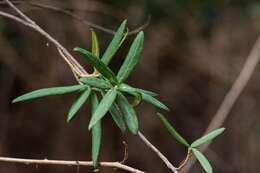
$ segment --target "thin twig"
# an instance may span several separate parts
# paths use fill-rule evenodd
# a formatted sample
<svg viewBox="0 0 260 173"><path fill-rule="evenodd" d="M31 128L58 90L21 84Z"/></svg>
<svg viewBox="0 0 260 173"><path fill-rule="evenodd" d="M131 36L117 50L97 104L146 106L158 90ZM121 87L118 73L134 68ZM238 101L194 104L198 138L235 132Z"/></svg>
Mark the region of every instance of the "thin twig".
<svg viewBox="0 0 260 173"><path fill-rule="evenodd" d="M240 73L231 88L226 95L218 110L212 119L207 129L204 134L206 134L211 131L222 126L224 122L228 116L234 105L243 91L247 85L252 75L255 70L260 58L260 37L258 37L248 57L247 58L245 63ZM189 162L185 167L184 166L183 173L187 173L192 167L195 164L196 160L193 156ZM207 143L200 148L201 151L204 152L206 151L211 143Z"/></svg>
<svg viewBox="0 0 260 173"><path fill-rule="evenodd" d="M124 156L122 160L122 161L119 162L123 164L124 162L125 164L125 162L128 158L128 146L126 142L124 141L123 140L124 150Z"/></svg>
<svg viewBox="0 0 260 173"><path fill-rule="evenodd" d="M33 21L31 22L29 22L13 15L0 11L0 15L16 21L17 22L29 27L33 29L45 37L51 42L59 49L62 50L63 54L65 55L63 58L68 64L70 66L71 70L75 72L78 76L84 76L88 74L85 70L74 58L65 47L64 47L55 39L49 34L45 31L38 25ZM17 12L19 12L20 16L25 16L24 19L25 17L30 18L27 16L12 4L9 0L5 0L5 2L9 4L11 8L15 10ZM64 58L65 56L65 60Z"/></svg>
<svg viewBox="0 0 260 173"><path fill-rule="evenodd" d="M33 159L28 159L14 158L4 157L0 157L0 162L15 163L25 164L27 165L31 164L42 165L56 165L75 166L93 166L93 162L91 161L74 161L56 160L51 160L43 159L45 160ZM118 162L99 162L99 165L103 167L108 167L121 169L132 173L145 173L145 172L131 167Z"/></svg>
<svg viewBox="0 0 260 173"><path fill-rule="evenodd" d="M80 16L73 13L68 10L63 9L56 7L43 4L34 2L18 1L12 1L13 4L25 4L30 6L53 11L61 13L71 17L76 20L83 24L95 29L99 30L106 33L114 35L115 33L115 31L104 27L102 26L89 21ZM148 16L144 23L140 26L135 29L131 30L128 34L128 36L131 35L133 35L137 33L146 28L149 24L151 17L152 16ZM0 2L0 4L4 3L5 2ZM30 21L30 18L29 19Z"/></svg>
<svg viewBox="0 0 260 173"><path fill-rule="evenodd" d="M23 18L25 18L23 19L29 23L34 24L34 21L33 21L22 12L12 3L8 0L3 0L13 9Z"/></svg>
<svg viewBox="0 0 260 173"><path fill-rule="evenodd" d="M188 148L187 154L185 159L184 159L180 165L177 169L180 170L187 164L192 155L191 148Z"/></svg>
<svg viewBox="0 0 260 173"><path fill-rule="evenodd" d="M152 143L147 140L149 139L146 139L146 138L139 130L138 135L140 138L147 146L149 148L156 153L158 157L162 160L171 171L175 173L179 173L178 170L178 168L177 168L171 164L167 158L155 147Z"/></svg>

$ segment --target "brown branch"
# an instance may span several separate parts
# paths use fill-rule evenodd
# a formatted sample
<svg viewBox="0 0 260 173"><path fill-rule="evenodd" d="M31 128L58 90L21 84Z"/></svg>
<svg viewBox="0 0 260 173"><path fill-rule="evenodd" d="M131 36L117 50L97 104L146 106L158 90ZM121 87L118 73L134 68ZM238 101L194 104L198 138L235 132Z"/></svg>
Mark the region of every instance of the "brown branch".
<svg viewBox="0 0 260 173"><path fill-rule="evenodd" d="M39 8L44 9L50 10L56 12L64 14L71 17L76 20L83 24L95 29L99 30L106 33L114 35L115 33L115 31L104 27L102 26L89 21L80 16L73 13L68 10L63 9L56 7L43 4L39 3L22 1L12 1L13 4L25 4L30 6ZM144 23L140 26L135 29L131 30L128 34L128 36L131 35L133 35L139 32L144 29L148 26L150 22L151 16L148 16ZM5 4L4 2L0 2L0 4ZM31 19L27 17L26 20ZM24 15L23 16L24 18Z"/></svg>
<svg viewBox="0 0 260 173"><path fill-rule="evenodd" d="M138 135L140 138L147 146L149 148L156 153L158 157L162 160L171 171L175 173L179 173L178 170L178 168L177 168L171 164L167 158L155 147L152 143L147 140L149 139L146 139L146 138L139 130Z"/></svg>
<svg viewBox="0 0 260 173"><path fill-rule="evenodd" d="M93 166L93 162L91 161L74 161L56 160L51 160L43 159L45 160L31 159L12 158L6 157L0 157L0 162L12 163L16 163L30 165L28 164L45 165L56 165L75 166ZM145 173L145 172L131 167L118 162L99 162L99 165L103 167L108 167L120 169L133 173Z"/></svg>
<svg viewBox="0 0 260 173"><path fill-rule="evenodd" d="M226 95L218 110L212 119L207 129L204 134L206 134L211 131L217 128L220 128L223 124L227 118L234 105L243 91L247 85L252 75L255 70L260 58L260 37L258 37L248 57L247 58L245 63L240 73L231 88ZM187 165L183 170L183 173L187 173L192 167L195 164L196 160L193 156L190 161ZM201 151L204 152L206 151L211 143L207 143L201 147Z"/></svg>

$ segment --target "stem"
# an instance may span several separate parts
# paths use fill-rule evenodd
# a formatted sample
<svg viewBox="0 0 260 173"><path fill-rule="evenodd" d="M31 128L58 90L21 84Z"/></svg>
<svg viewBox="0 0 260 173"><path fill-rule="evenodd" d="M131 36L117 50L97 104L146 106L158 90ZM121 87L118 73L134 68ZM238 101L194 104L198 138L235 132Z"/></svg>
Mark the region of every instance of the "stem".
<svg viewBox="0 0 260 173"><path fill-rule="evenodd" d="M147 146L149 148L156 153L158 157L162 160L171 171L175 173L179 173L178 170L178 168L177 168L171 164L167 158L155 147L152 143L147 140L149 139L146 139L146 138L139 130L138 135L140 138Z"/></svg>
<svg viewBox="0 0 260 173"><path fill-rule="evenodd" d="M50 160L46 159L42 160L34 159L28 159L14 158L4 157L0 157L0 162L12 163L16 163L30 165L28 164L45 165L56 165L75 166L93 166L93 162L91 161L74 161L56 160ZM127 171L133 173L145 173L145 172L131 167L118 162L99 162L99 165L103 167L109 167L116 168Z"/></svg>
<svg viewBox="0 0 260 173"><path fill-rule="evenodd" d="M180 170L187 164L192 155L191 148L188 148L188 151L186 157L181 163L179 167L176 169Z"/></svg>
<svg viewBox="0 0 260 173"><path fill-rule="evenodd" d="M21 11L12 4L9 0L5 0L6 3L19 14L22 18L17 17L8 13L7 13L0 11L0 15L7 18L14 20L17 22L22 24L33 29L42 35L55 45L58 49L62 51L62 53L66 56L62 57L67 63L70 67L72 71L73 71L79 76L83 76L88 74L85 70L74 58L65 47L64 47L55 39L32 20Z"/></svg>

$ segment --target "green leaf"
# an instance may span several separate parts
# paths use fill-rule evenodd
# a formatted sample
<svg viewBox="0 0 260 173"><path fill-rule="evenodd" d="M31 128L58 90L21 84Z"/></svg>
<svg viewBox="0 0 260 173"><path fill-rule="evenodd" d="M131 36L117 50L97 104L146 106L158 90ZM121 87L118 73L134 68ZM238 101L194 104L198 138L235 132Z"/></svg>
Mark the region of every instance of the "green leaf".
<svg viewBox="0 0 260 173"><path fill-rule="evenodd" d="M195 156L198 160L203 168L207 173L212 173L213 171L211 166L209 162L205 156L198 150L194 148L192 148L192 151Z"/></svg>
<svg viewBox="0 0 260 173"><path fill-rule="evenodd" d="M126 23L128 21L124 20L118 29L113 38L108 47L104 53L101 59L104 64L108 65L111 60L119 48L121 44L122 39L125 34L123 33L125 33Z"/></svg>
<svg viewBox="0 0 260 173"><path fill-rule="evenodd" d="M157 113L157 114L159 117L161 121L164 125L166 128L175 139L180 143L187 147L190 147L189 143L181 136L169 122L161 113Z"/></svg>
<svg viewBox="0 0 260 173"><path fill-rule="evenodd" d="M99 44L98 39L96 34L93 30L91 31L92 35L92 54L94 57L99 58L100 56ZM99 73L95 67L94 69L94 73L92 74L99 74Z"/></svg>
<svg viewBox="0 0 260 173"><path fill-rule="evenodd" d="M103 117L108 111L112 105L117 95L117 90L114 88L113 88L109 90L104 96L97 108L93 116L92 117L88 127L90 129L100 120L103 118Z"/></svg>
<svg viewBox="0 0 260 173"><path fill-rule="evenodd" d="M85 84L95 87L103 89L107 89L112 87L109 82L106 81L102 79L100 79L96 77L83 77L79 79L81 80L80 81Z"/></svg>
<svg viewBox="0 0 260 173"><path fill-rule="evenodd" d="M117 108L115 104L113 104L110 109L110 111L109 109L111 115L113 119L117 125L121 130L123 132L125 132L126 128L125 121L124 123L123 117L121 113L121 111L120 113L118 109L117 111Z"/></svg>
<svg viewBox="0 0 260 173"><path fill-rule="evenodd" d="M120 109L121 110L125 121L129 129L133 134L137 134L138 130L138 121L135 110L134 110L132 106L125 97L124 95L119 92L118 93L118 102Z"/></svg>
<svg viewBox="0 0 260 173"><path fill-rule="evenodd" d="M18 97L11 102L14 103L29 100L33 99L47 96L60 95L73 92L86 88L88 86L80 85L75 85L71 86L59 87L47 88L36 90L31 92Z"/></svg>
<svg viewBox="0 0 260 173"><path fill-rule="evenodd" d="M120 83L121 83L126 80L135 67L139 61L143 49L144 35L142 31L141 30L133 42L131 46L127 56L117 75L117 78Z"/></svg>
<svg viewBox="0 0 260 173"><path fill-rule="evenodd" d="M225 128L219 128L221 129L217 129L202 137L194 141L191 145L191 147L196 147L200 146L200 145L210 141L217 137L219 135L224 132Z"/></svg>
<svg viewBox="0 0 260 173"><path fill-rule="evenodd" d="M169 111L169 108L157 99L147 94L143 93L142 94L142 99L147 102L161 109Z"/></svg>
<svg viewBox="0 0 260 173"><path fill-rule="evenodd" d="M119 86L119 90L130 94L134 96L135 96L136 92L137 92L141 93L142 99L147 102L161 109L163 109L169 111L169 108L157 99L153 97L150 95L148 94L151 94L146 92L148 91L143 92L142 90L134 88L126 84L120 84ZM152 95L157 94L152 92L151 92ZM150 92L149 90L148 92Z"/></svg>
<svg viewBox="0 0 260 173"><path fill-rule="evenodd" d="M91 92L91 89L89 88L87 88L80 96L73 104L70 109L67 117L67 122L69 123L75 116L75 115L86 101L88 98Z"/></svg>
<svg viewBox="0 0 260 173"><path fill-rule="evenodd" d="M136 92L140 92L142 95L142 93L153 96L157 96L158 94L151 91L141 89L132 87L124 83L122 83L121 85L120 83L119 90L125 92L126 92L133 95L132 93Z"/></svg>
<svg viewBox="0 0 260 173"><path fill-rule="evenodd" d="M120 129L123 132L125 132L126 128L125 121L124 123L123 117L118 107L119 106L114 103L110 108L109 111L112 117L112 118L116 124ZM101 91L102 96L104 96L104 91Z"/></svg>
<svg viewBox="0 0 260 173"><path fill-rule="evenodd" d="M92 53L95 57L99 58L100 54L99 48L99 44L98 39L96 34L93 30L91 31L92 35Z"/></svg>
<svg viewBox="0 0 260 173"><path fill-rule="evenodd" d="M152 96L158 96L158 94L154 92L142 89L140 89L136 88L136 89L138 92L146 94Z"/></svg>
<svg viewBox="0 0 260 173"><path fill-rule="evenodd" d="M92 131L92 159L94 167L98 166L97 165L100 150L102 134L101 120L100 120L93 126ZM92 93L90 98L91 102L91 106L92 116L92 118L98 106L98 99L96 95L96 94Z"/></svg>
<svg viewBox="0 0 260 173"><path fill-rule="evenodd" d="M115 75L109 67L105 65L102 61L97 58L96 58L88 51L84 49L77 47L73 49L75 50L73 51L76 51L80 53L80 54L84 56L87 61L98 70L98 72L102 74L103 76L109 80L114 84L117 84L118 82L116 77L115 76Z"/></svg>

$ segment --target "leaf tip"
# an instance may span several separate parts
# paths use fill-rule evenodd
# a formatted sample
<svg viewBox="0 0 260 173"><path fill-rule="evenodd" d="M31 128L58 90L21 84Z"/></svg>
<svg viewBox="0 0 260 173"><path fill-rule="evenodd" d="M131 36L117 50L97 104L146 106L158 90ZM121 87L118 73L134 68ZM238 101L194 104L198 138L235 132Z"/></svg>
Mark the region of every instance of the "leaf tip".
<svg viewBox="0 0 260 173"><path fill-rule="evenodd" d="M69 116L66 121L68 123L72 122L71 121L71 118Z"/></svg>
<svg viewBox="0 0 260 173"><path fill-rule="evenodd" d="M17 99L13 99L11 103L14 104L20 101L16 98Z"/></svg>
<svg viewBox="0 0 260 173"><path fill-rule="evenodd" d="M79 47L75 47L74 49L73 47L73 51L79 51L80 48Z"/></svg>
<svg viewBox="0 0 260 173"><path fill-rule="evenodd" d="M91 123L90 121L88 128L89 131L92 129L93 125L92 121Z"/></svg>

